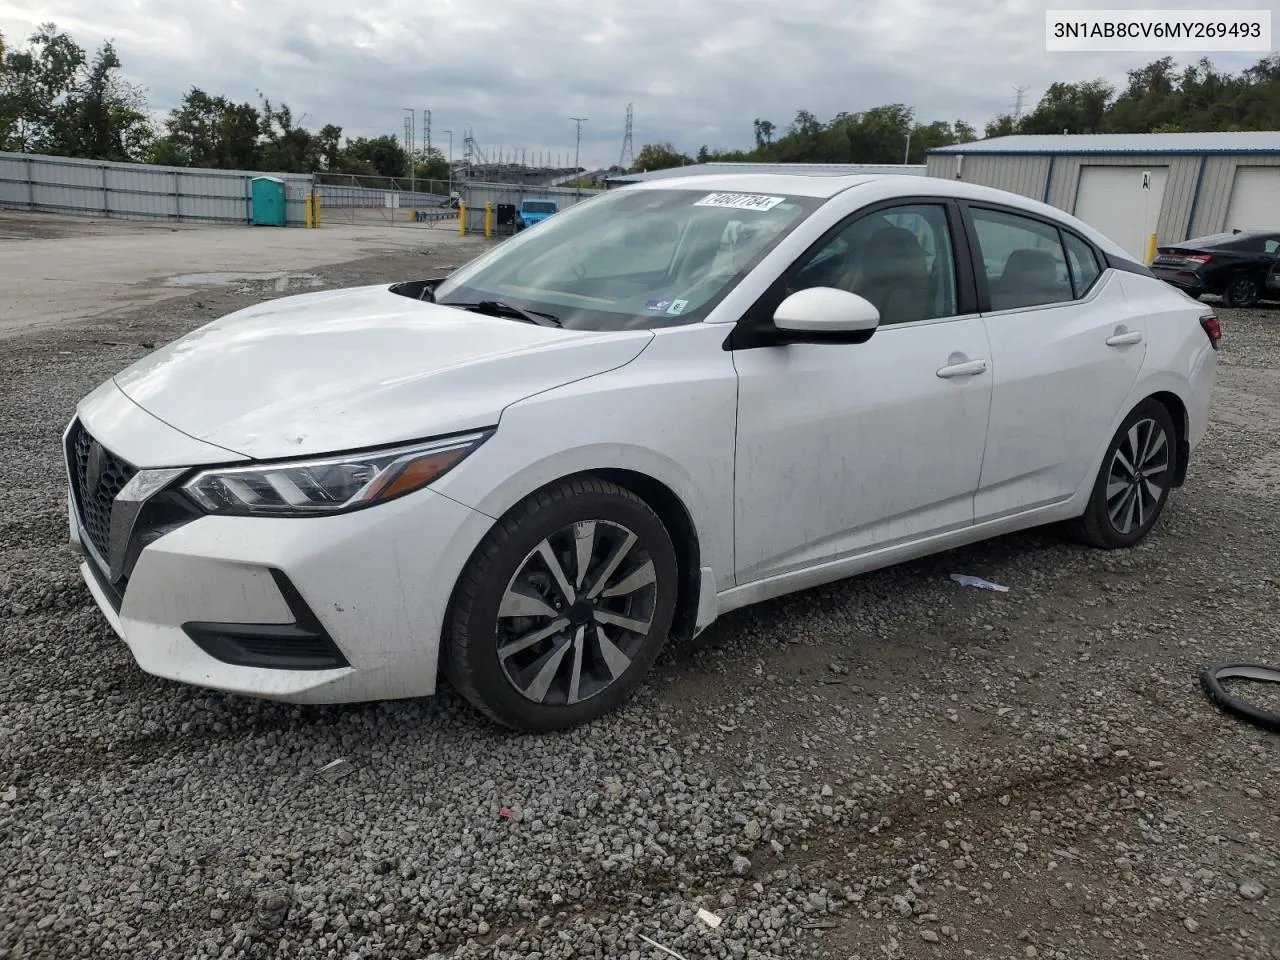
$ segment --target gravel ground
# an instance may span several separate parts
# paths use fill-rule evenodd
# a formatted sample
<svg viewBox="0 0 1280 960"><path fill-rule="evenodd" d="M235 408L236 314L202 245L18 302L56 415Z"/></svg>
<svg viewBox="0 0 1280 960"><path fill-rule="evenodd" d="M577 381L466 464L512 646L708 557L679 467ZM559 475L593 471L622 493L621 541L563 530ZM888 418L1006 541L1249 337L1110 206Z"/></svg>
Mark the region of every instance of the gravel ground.
<svg viewBox="0 0 1280 960"><path fill-rule="evenodd" d="M663 658L647 688L628 708L588 728L545 738L511 735L486 724L449 691L429 700L314 709L247 700L161 682L140 672L92 604L67 551L58 435L79 396L147 350L222 313L279 292L248 285L204 289L160 307L8 342L0 363L0 436L7 454L0 495L0 958L394 958L924 958L1267 958L1280 956L1279 741L1215 712L1197 689L1199 667L1230 658L1280 661L1280 442L1280 309L1222 312L1226 333L1213 430L1155 534L1141 549L1103 555L1040 533L1014 536L738 612ZM319 270L328 285L421 275L431 251ZM1008 584L1007 595L962 588L947 578L958 571Z"/></svg>

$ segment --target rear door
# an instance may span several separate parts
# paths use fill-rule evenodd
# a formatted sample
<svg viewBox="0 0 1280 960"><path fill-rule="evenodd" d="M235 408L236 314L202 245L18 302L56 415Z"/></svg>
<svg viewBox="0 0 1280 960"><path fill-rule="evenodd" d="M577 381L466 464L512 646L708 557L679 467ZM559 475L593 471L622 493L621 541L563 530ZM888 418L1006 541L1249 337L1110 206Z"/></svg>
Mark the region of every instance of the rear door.
<svg viewBox="0 0 1280 960"><path fill-rule="evenodd" d="M1102 269L1102 258L1087 241L1049 221L1014 209L974 204L963 205L974 252L979 303L990 344L994 380L988 437L975 504L975 521L980 523L1069 499L1090 478L1096 454L1137 379L1146 353L1144 320L1128 306L1117 271Z"/></svg>

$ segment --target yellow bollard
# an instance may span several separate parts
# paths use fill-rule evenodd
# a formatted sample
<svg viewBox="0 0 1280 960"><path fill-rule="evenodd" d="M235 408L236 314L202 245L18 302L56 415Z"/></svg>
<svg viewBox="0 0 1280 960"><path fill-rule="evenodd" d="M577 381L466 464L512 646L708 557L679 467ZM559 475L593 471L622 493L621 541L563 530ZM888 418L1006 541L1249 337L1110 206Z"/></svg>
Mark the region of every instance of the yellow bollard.
<svg viewBox="0 0 1280 960"><path fill-rule="evenodd" d="M1152 232L1149 237L1147 249L1146 264L1151 264L1156 256L1157 240L1157 232Z"/></svg>
<svg viewBox="0 0 1280 960"><path fill-rule="evenodd" d="M313 194L312 202L313 226L320 229L321 223L321 194Z"/></svg>
<svg viewBox="0 0 1280 960"><path fill-rule="evenodd" d="M459 216L459 235L466 236L466 203L461 201L460 201L458 206Z"/></svg>
<svg viewBox="0 0 1280 960"><path fill-rule="evenodd" d="M493 231L493 208L491 202L485 202L485 234L486 238L492 237Z"/></svg>
<svg viewBox="0 0 1280 960"><path fill-rule="evenodd" d="M305 227L309 229L313 227L313 194L307 193L305 196Z"/></svg>

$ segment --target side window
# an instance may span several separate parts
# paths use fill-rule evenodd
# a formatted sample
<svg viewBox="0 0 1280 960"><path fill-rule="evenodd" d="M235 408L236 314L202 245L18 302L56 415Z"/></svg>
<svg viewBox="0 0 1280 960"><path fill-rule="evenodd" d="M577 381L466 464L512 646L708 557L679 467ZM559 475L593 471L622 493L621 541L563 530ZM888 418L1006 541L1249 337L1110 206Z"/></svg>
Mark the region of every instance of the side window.
<svg viewBox="0 0 1280 960"><path fill-rule="evenodd" d="M1265 253L1275 255L1280 248L1280 240L1269 238L1265 240Z"/></svg>
<svg viewBox="0 0 1280 960"><path fill-rule="evenodd" d="M1065 248L1075 296L1082 297L1089 291L1101 273L1101 269L1093 250L1078 237L1064 231Z"/></svg>
<svg viewBox="0 0 1280 960"><path fill-rule="evenodd" d="M992 310L1002 310L1071 301L1074 297L1061 239L1056 228L1032 219L993 210L973 209L971 213L988 282Z"/></svg>
<svg viewBox="0 0 1280 960"><path fill-rule="evenodd" d="M951 237L945 206L938 204L913 204L879 210L852 221L800 265L787 284L786 293L817 286L837 287L863 296L879 309L882 326L953 316L957 313L955 266Z"/></svg>

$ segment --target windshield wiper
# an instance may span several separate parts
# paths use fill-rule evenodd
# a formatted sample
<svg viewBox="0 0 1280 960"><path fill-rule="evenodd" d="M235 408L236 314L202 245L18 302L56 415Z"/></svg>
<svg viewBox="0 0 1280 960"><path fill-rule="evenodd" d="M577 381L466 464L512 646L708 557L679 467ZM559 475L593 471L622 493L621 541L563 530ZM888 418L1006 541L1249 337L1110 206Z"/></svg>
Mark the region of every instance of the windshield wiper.
<svg viewBox="0 0 1280 960"><path fill-rule="evenodd" d="M486 300L473 303L446 303L442 305L498 317L507 317L543 326L562 327L561 321L556 316L546 313L522 309L501 301L491 300Z"/></svg>

